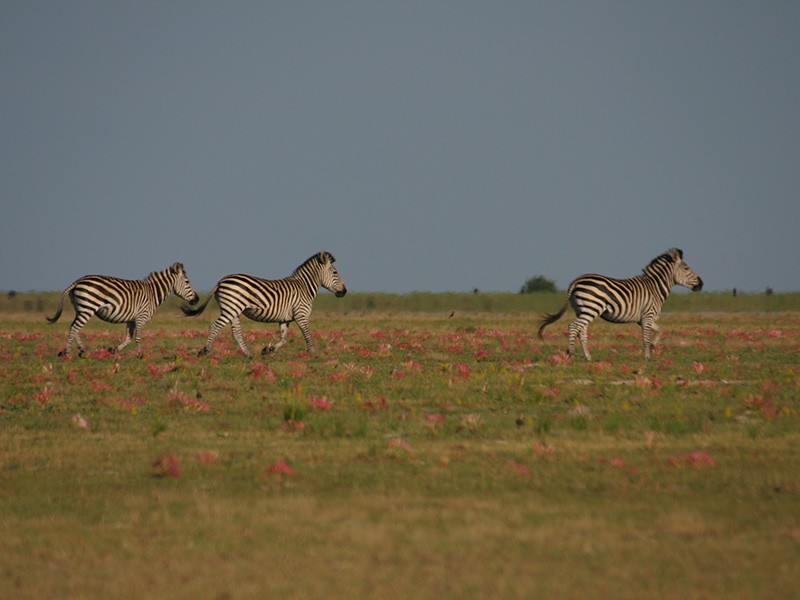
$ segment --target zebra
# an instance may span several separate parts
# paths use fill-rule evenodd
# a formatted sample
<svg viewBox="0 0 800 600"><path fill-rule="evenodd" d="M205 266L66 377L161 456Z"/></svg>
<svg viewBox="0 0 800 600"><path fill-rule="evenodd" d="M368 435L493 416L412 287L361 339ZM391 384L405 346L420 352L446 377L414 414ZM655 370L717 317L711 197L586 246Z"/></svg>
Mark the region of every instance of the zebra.
<svg viewBox="0 0 800 600"><path fill-rule="evenodd" d="M142 329L171 292L194 305L198 302L199 296L192 288L183 264L178 261L164 270L150 273L144 280L127 280L109 276L89 275L79 278L62 292L56 313L53 317L46 317L51 324L57 322L62 313L64 298L68 293L75 310L75 316L71 325L65 351L60 352L58 356L69 356L73 342L78 346L80 356L84 353L84 347L79 332L95 313L102 320L112 323L127 323L125 340L116 347L109 348L109 352L119 352L135 339L137 352L141 357L140 342Z"/></svg>
<svg viewBox="0 0 800 600"><path fill-rule="evenodd" d="M680 285L697 292L702 289L703 281L683 260L683 250L673 248L654 259L643 270L643 274L632 278L619 279L593 274L582 275L572 282L567 291L567 298L558 313L542 315L538 331L539 337L543 339L543 330L550 324L556 321L564 314L568 303L572 305L577 317L569 326L568 356L573 356L575 349L575 339L579 339L585 358L591 360L588 345L588 326L597 316L614 323L637 323L642 327L645 359L649 359L652 350L659 342L661 330L656 324L663 305L674 285Z"/></svg>
<svg viewBox="0 0 800 600"><path fill-rule="evenodd" d="M307 351L313 354L314 350L309 327L309 321L313 301L321 286L332 292L339 298L348 292L334 265L335 259L331 252L321 251L308 259L295 269L291 276L277 280L268 280L244 274L235 274L224 277L215 286L204 303L193 309L185 306L181 308L187 316L195 316L202 313L213 295L220 308L220 315L210 327L206 345L199 352L200 357L208 353L215 338L221 329L230 324L235 339L245 356L252 359L252 354L244 342L239 318L242 314L255 321L280 324L280 339L276 344L263 347L262 356L276 351L285 344L289 325L293 320L297 323L305 340Z"/></svg>

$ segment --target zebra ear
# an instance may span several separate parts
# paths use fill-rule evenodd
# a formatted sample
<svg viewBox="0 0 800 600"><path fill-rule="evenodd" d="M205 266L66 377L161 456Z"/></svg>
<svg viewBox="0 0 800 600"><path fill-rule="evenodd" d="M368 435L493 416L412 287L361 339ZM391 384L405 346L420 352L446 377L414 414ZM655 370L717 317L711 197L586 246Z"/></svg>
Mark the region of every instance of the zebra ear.
<svg viewBox="0 0 800 600"><path fill-rule="evenodd" d="M334 256L329 252L325 251L321 251L317 256L318 260L321 264L331 264L335 262Z"/></svg>
<svg viewBox="0 0 800 600"><path fill-rule="evenodd" d="M683 252L681 249L677 248L673 248L668 251L669 256L676 262L680 262L683 258Z"/></svg>
<svg viewBox="0 0 800 600"><path fill-rule="evenodd" d="M180 272L185 271L184 265L180 262L176 262L170 267L170 271L174 274L178 274Z"/></svg>

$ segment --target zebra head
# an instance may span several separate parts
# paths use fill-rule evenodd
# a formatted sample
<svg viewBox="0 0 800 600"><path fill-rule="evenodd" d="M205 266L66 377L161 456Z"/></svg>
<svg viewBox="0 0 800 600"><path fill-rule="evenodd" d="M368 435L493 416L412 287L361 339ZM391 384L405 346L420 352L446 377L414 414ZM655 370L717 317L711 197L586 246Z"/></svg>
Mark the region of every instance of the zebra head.
<svg viewBox="0 0 800 600"><path fill-rule="evenodd" d="M187 275L183 264L177 261L169 268L169 272L174 276L173 283L173 293L193 305L199 301L199 295L192 287Z"/></svg>
<svg viewBox="0 0 800 600"><path fill-rule="evenodd" d="M673 277L674 283L695 291L700 291L703 286L703 281L683 260L683 251L674 247L667 252L667 256L670 258L673 265Z"/></svg>
<svg viewBox="0 0 800 600"><path fill-rule="evenodd" d="M322 251L316 257L321 269L320 272L320 285L333 293L338 297L343 297L348 291L337 270L333 265L335 258L330 252Z"/></svg>

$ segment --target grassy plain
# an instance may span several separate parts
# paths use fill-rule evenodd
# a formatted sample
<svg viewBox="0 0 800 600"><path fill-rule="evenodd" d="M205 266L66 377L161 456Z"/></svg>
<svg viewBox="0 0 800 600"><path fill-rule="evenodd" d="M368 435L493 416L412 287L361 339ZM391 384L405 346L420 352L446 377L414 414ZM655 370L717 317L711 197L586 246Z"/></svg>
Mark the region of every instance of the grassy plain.
<svg viewBox="0 0 800 600"><path fill-rule="evenodd" d="M94 321L84 330L89 353L83 358L59 359L72 313L51 327L37 311L0 304L0 598L374 598L585 598L793 598L799 586L800 534L800 311L761 312L765 302L795 303L786 297L758 298L761 308L719 308L730 299L703 294L685 298L709 300L681 311L679 296L662 317L663 343L653 361L643 363L638 327L595 323L590 330L594 363L564 359L566 317L549 329L545 341L535 338L536 310L553 310L561 296L540 297L535 311L516 307L517 299L465 295L437 296L432 311L386 305L393 297L323 298L311 322L319 352L309 357L294 325L290 343L276 354L250 362L239 353L228 331L219 336L210 357L196 358L217 308L196 319L179 318L174 304L163 307L145 331L142 359L131 350L116 356L102 350L121 339L124 328ZM277 327L244 322L245 336L254 351L277 338ZM54 303L46 295L43 310L51 314Z"/></svg>

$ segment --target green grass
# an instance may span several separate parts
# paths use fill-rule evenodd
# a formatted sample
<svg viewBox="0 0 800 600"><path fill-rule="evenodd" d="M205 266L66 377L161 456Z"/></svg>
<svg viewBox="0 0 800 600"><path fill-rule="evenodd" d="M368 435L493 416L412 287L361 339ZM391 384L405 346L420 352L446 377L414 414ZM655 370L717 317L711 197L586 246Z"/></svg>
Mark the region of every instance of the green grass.
<svg viewBox="0 0 800 600"><path fill-rule="evenodd" d="M352 292L343 298L338 298L328 293L321 293L315 301L315 312L329 314L418 312L433 313L500 313L555 312L562 304L566 296L563 291L555 293L543 293L523 294L502 292L450 293L415 292L404 294ZM677 287L664 306L664 312L765 312L800 311L800 292L768 294L761 293L740 293L735 297L729 292L712 292L692 293ZM20 314L53 315L61 292L31 292L15 293L12 297L7 293L0 293L0 314L12 318ZM170 296L161 310L174 312L181 303L179 299ZM66 305L69 312L69 300ZM205 297L207 292L200 294Z"/></svg>
<svg viewBox="0 0 800 600"><path fill-rule="evenodd" d="M130 351L114 357L101 350L122 338L122 327L93 321L85 328L88 357L59 360L72 312L50 327L33 311L0 309L0 465L0 597L260 598L267 597L517 597L714 598L792 597L800 581L795 566L800 554L800 366L800 313L719 309L712 294L700 313L676 309L662 316L663 343L653 361L643 362L638 328L596 322L590 329L594 363L562 360L567 318L550 327L544 342L535 337L536 312L513 308L520 299L556 308L562 297L498 296L495 308L485 308L470 294L430 298L380 297L381 311L354 303L341 310L320 307L311 320L318 353L309 357L294 325L289 345L264 360L245 360L226 330L206 358L196 358L215 311L196 319L178 318L174 305L166 305L146 329L141 360ZM277 338L277 327L245 322L245 336L254 352Z"/></svg>

